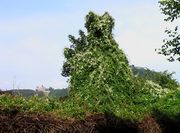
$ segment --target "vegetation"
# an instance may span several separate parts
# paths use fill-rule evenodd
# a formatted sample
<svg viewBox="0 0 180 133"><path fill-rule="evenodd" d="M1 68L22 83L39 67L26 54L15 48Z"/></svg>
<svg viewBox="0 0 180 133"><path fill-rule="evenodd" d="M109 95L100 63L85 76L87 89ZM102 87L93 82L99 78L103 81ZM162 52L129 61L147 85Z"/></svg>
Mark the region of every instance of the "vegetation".
<svg viewBox="0 0 180 133"><path fill-rule="evenodd" d="M49 97L47 96L54 98L60 98L68 96L69 92L69 90L67 89L53 89L51 86L50 89L45 91L35 91L31 89L21 89L15 90L1 91L0 89L0 95L3 94L8 94L17 96L21 96L27 98L34 97L32 96L45 97Z"/></svg>
<svg viewBox="0 0 180 133"><path fill-rule="evenodd" d="M29 89L20 89L18 90L12 90L13 92L13 94L18 95L25 97L31 97L35 95L37 93L33 90Z"/></svg>
<svg viewBox="0 0 180 133"><path fill-rule="evenodd" d="M163 40L164 41L164 45L159 49L159 54L164 54L162 55L168 56L168 60L171 61L176 61L174 60L180 61L180 33L178 31L178 26L177 26L173 29L175 30L166 29L165 32L166 33L168 34L168 38ZM169 21L173 22L175 20L179 19L180 15L180 0L161 0L159 1L161 10L163 14L167 16L167 19L166 17L165 21Z"/></svg>
<svg viewBox="0 0 180 133"><path fill-rule="evenodd" d="M174 91L168 94L167 95L167 96L159 100L161 101L157 102L154 106L154 110L156 115L159 115L159 117L164 116L168 117L168 118L177 120L180 119L180 105L179 107L180 103L180 90L176 90L178 91Z"/></svg>
<svg viewBox="0 0 180 133"><path fill-rule="evenodd" d="M92 111L96 109L98 113L105 113L103 109L103 107L99 108L96 106L92 106L91 109L86 107L84 104L82 107L83 101L78 100L78 101L69 99L62 101L52 98L48 98L42 97L42 98L35 96L27 99L23 97L17 96L6 95L8 94L5 95L1 95L0 98L0 114L9 114L16 109L20 112L35 112L48 113L52 113L62 118L84 118L84 116L88 113L92 113ZM158 101L150 103L146 102L141 103L141 102L134 104L129 105L125 103L122 102L124 101L119 101L122 106L122 108L121 108L115 112L115 115L119 117L120 118L132 120L142 120L145 116L150 115L158 117L159 116L163 114L165 114L169 117L175 119L179 118L179 114L180 106L179 108L180 100L180 90L178 90L168 94L168 95L162 98ZM145 102L145 97L143 97ZM157 112L162 112L160 113Z"/></svg>
<svg viewBox="0 0 180 133"><path fill-rule="evenodd" d="M51 113L63 118L77 118L81 119L88 114L97 114L95 113L111 114L116 117L133 121L136 120L141 121L146 115L160 117L160 114L166 114L166 116L176 119L180 112L179 103L180 105L180 94L179 83L172 78L172 73L164 72L155 72L148 69L133 67L135 66L130 67L126 56L122 50L118 48L118 45L113 38L112 31L114 24L113 18L107 13L101 16L97 15L91 12L86 17L86 21L85 26L87 30L87 36L83 31L79 31L80 37L76 39L74 36L68 36L72 44L69 48L65 48L64 53L66 60L63 66L63 70L62 75L70 78L68 91L62 90L65 94L69 93L68 98L60 99L55 98L60 91L52 89L49 95L51 97L43 97L33 96L29 98L4 94L0 95L0 114L14 114L17 110L21 112L32 112Z"/></svg>
<svg viewBox="0 0 180 133"><path fill-rule="evenodd" d="M49 94L49 97L57 98L64 97L68 96L68 91L69 93L68 89L53 89L55 90L51 90Z"/></svg>
<svg viewBox="0 0 180 133"><path fill-rule="evenodd" d="M133 80L132 82L133 75L128 63L127 57L122 50L118 48L118 45L113 38L112 31L114 24L114 20L108 13L104 13L101 17L91 12L86 16L86 21L85 26L87 30L87 35L85 35L83 31L79 32L80 37L75 40L75 37L70 35L69 38L72 44L69 48L65 48L64 53L66 60L63 66L63 76L70 76L70 83L69 87L70 91L70 98L77 101L82 103L79 105L88 109L93 112L102 111L100 112L107 111L116 112L121 106L120 100L128 104L131 100L134 92L133 87Z"/></svg>
<svg viewBox="0 0 180 133"><path fill-rule="evenodd" d="M140 80L150 80L159 85L163 88L166 89L164 88L172 90L176 89L179 85L179 83L173 78L173 74L175 73L169 73L167 70L162 72L158 72L148 69L149 68L135 67L134 65L130 66L132 67L133 74L139 77L140 78L142 79Z"/></svg>

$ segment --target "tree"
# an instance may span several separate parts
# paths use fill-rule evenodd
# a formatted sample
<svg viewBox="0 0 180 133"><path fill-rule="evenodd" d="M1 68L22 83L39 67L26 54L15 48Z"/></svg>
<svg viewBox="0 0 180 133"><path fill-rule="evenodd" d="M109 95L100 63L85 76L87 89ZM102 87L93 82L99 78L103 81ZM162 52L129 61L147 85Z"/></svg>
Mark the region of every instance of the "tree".
<svg viewBox="0 0 180 133"><path fill-rule="evenodd" d="M168 60L172 62L173 61L178 60L176 61L180 61L180 33L178 31L178 26L177 26L173 29L175 30L166 29L165 32L168 36L168 38L163 40L164 44L159 50L158 53L163 55L168 56ZM163 14L164 14L168 17L167 18L163 20L172 22L180 18L180 0L161 0L160 2L159 0L161 10Z"/></svg>
<svg viewBox="0 0 180 133"><path fill-rule="evenodd" d="M48 89L49 91L53 91L55 89L53 87L49 87Z"/></svg>
<svg viewBox="0 0 180 133"><path fill-rule="evenodd" d="M118 104L122 97L131 97L133 93L132 84L132 78L133 74L129 66L129 63L123 51L119 49L118 45L114 39L112 32L114 25L114 20L107 12L100 16L92 12L89 12L85 19L86 20L85 27L87 30L87 36L81 29L79 32L80 37L76 39L73 35L69 35L69 39L72 44L69 48L64 48L64 55L66 60L64 63L63 68L62 75L70 78L69 83L70 81L69 89L70 87L70 96L77 99L81 98L85 100L82 101L88 101L88 103L94 103L91 105L105 105L106 107L110 102L112 106L108 106L113 108L113 105L118 105L111 103L117 102ZM125 101L128 102L128 100Z"/></svg>

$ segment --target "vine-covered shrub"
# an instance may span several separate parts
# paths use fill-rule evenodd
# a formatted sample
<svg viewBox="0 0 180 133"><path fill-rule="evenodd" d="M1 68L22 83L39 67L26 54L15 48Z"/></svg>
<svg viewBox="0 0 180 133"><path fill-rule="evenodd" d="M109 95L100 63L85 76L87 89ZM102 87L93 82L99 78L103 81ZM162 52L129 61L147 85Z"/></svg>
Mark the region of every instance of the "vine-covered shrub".
<svg viewBox="0 0 180 133"><path fill-rule="evenodd" d="M134 75L138 75L137 76L146 80L150 80L157 84L159 84L162 88L166 88L170 90L176 90L178 88L179 84L176 79L173 78L173 74L175 73L171 73L167 71L168 70L162 72L158 72L151 70L147 68L139 67L137 67L133 65L131 67Z"/></svg>
<svg viewBox="0 0 180 133"><path fill-rule="evenodd" d="M150 80L146 80L144 87L141 89L143 89L149 93L149 95L153 96L155 98L160 98L166 95L170 90L167 88L163 88L158 84L157 84Z"/></svg>
<svg viewBox="0 0 180 133"><path fill-rule="evenodd" d="M169 93L172 91L172 90L168 88L164 88L158 84L152 81L153 80L148 80L145 78L143 78L139 76L134 76L133 80L134 82L134 86L136 91L134 92L137 92L133 94L135 94L133 99L133 103L137 104L141 104L149 106L152 106L150 105L155 103L154 102L160 101L158 100L164 97Z"/></svg>
<svg viewBox="0 0 180 133"><path fill-rule="evenodd" d="M133 75L126 56L122 50L118 48L118 44L116 42L113 38L112 32L114 25L114 20L107 12L100 16L92 12L88 12L90 13L86 17L86 21L85 26L87 30L87 36L83 31L79 31L80 37L76 39L75 37L70 35L69 38L72 45L68 48L64 48L64 55L66 60L63 66L63 70L62 75L70 77L70 86L69 84L70 92L70 97L76 98L76 100L83 99L85 104L87 100L90 106L109 106L106 109L110 107L111 109L115 106L117 106L122 102L130 102L129 100L132 96L134 92L132 79Z"/></svg>

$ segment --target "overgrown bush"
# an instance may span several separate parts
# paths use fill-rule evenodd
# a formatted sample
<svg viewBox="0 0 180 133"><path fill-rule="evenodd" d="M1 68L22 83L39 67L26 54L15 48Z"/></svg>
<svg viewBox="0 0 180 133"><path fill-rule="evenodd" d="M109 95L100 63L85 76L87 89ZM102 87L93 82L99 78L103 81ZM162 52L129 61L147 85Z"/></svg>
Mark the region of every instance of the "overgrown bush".
<svg viewBox="0 0 180 133"><path fill-rule="evenodd" d="M158 117L162 117L163 115L169 118L170 119L180 120L180 90L175 90L177 91L173 91L165 96L166 97L161 98L156 104L155 102L154 111L154 115L156 115Z"/></svg>
<svg viewBox="0 0 180 133"><path fill-rule="evenodd" d="M136 93L134 93L134 97L133 102L135 104L140 104L144 106L150 106L156 102L160 101L158 100L164 97L169 93L170 93L175 90L173 90L168 88L164 88L156 82L152 81L153 80L148 80L148 78L146 78L146 69L142 68L138 68L136 72L134 72L135 69L132 70L134 71L132 72L136 73L136 74L133 79L134 83L134 87L136 91ZM156 73L158 72L149 71L151 75L152 74ZM152 76L151 78L155 79L157 77L153 76L155 77ZM174 89L177 90L177 89L178 88ZM150 74L149 76L151 76Z"/></svg>
<svg viewBox="0 0 180 133"><path fill-rule="evenodd" d="M160 98L166 95L166 94L170 91L166 88L163 89L160 85L155 83L150 80L146 80L145 86L143 88L144 90L149 92L149 94L156 98Z"/></svg>
<svg viewBox="0 0 180 133"><path fill-rule="evenodd" d="M179 83L173 78L173 74L175 73L171 73L167 71L168 70L162 72L158 72L151 70L147 68L139 67L135 67L133 64L131 67L134 75L138 75L137 76L146 80L150 80L157 84L159 84L163 89L176 90L179 85Z"/></svg>
<svg viewBox="0 0 180 133"><path fill-rule="evenodd" d="M70 92L70 97L76 100L80 99L83 101L82 105L83 107L83 103L86 104L87 108L91 106L102 106L106 109L112 110L118 107L120 103L127 102L125 103L131 102L132 95L134 94L132 76L133 78L132 72L129 66L128 60L126 56L122 50L117 46L119 46L116 42L113 37L112 32L114 25L114 20L107 12L100 16L92 12L88 12L90 13L86 16L86 21L85 26L87 30L87 36L83 31L79 31L80 37L76 39L75 37L70 35L69 38L72 45L68 48L64 48L64 55L66 60L63 66L63 70L62 75L70 77L70 86L69 84Z"/></svg>

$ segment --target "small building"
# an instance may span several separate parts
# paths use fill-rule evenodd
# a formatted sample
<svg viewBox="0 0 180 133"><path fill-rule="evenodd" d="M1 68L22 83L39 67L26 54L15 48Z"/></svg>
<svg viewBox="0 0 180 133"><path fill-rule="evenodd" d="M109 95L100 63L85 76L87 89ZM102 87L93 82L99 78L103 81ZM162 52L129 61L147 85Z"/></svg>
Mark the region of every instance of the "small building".
<svg viewBox="0 0 180 133"><path fill-rule="evenodd" d="M50 91L48 90L50 89L48 89L42 85L41 86L37 86L36 88L36 92L41 92L45 95L43 96L48 96Z"/></svg>
<svg viewBox="0 0 180 133"><path fill-rule="evenodd" d="M46 89L42 84L41 86L37 86L36 89L36 91L45 91Z"/></svg>

